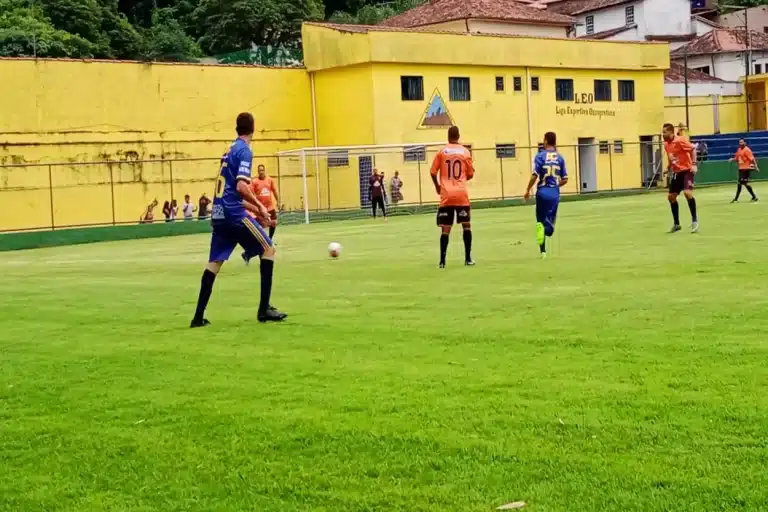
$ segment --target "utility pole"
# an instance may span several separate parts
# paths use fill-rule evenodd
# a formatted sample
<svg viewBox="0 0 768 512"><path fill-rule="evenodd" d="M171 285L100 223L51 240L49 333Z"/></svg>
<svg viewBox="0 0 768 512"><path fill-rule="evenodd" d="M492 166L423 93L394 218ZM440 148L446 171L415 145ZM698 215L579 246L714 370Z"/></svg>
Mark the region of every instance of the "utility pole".
<svg viewBox="0 0 768 512"><path fill-rule="evenodd" d="M745 92L745 100L747 132L750 132L750 108L749 79L751 68L751 56L750 33L748 26L748 11L749 7L745 7L744 12L745 47L745 86L744 84Z"/></svg>
<svg viewBox="0 0 768 512"><path fill-rule="evenodd" d="M685 99L685 108L686 130L690 133L691 128L689 118L689 95L688 72L688 43L684 47L684 77Z"/></svg>

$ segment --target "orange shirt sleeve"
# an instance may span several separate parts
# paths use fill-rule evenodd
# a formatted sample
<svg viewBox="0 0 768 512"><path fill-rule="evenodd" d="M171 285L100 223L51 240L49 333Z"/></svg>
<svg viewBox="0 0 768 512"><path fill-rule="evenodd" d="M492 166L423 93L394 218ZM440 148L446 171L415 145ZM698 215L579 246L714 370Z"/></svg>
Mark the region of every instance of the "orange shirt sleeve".
<svg viewBox="0 0 768 512"><path fill-rule="evenodd" d="M435 155L430 172L432 176L437 176L443 163L443 155L442 150Z"/></svg>
<svg viewBox="0 0 768 512"><path fill-rule="evenodd" d="M754 157L753 153L750 148L745 148L745 157L750 163L754 162Z"/></svg>
<svg viewBox="0 0 768 512"><path fill-rule="evenodd" d="M695 147L692 143L680 137L679 144L680 151L685 152L691 152Z"/></svg>

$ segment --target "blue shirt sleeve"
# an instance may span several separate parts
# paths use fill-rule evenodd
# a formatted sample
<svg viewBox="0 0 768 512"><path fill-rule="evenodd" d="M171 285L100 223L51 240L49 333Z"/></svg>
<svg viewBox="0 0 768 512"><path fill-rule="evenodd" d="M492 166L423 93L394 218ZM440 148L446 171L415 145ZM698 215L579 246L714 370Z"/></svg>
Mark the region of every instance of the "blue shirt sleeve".
<svg viewBox="0 0 768 512"><path fill-rule="evenodd" d="M566 178L567 176L566 166L565 159L560 154L559 158L560 174L560 178Z"/></svg>
<svg viewBox="0 0 768 512"><path fill-rule="evenodd" d="M250 184L252 160L253 157L251 149L246 146L241 149L236 156L235 163L237 167L236 180L243 180Z"/></svg>

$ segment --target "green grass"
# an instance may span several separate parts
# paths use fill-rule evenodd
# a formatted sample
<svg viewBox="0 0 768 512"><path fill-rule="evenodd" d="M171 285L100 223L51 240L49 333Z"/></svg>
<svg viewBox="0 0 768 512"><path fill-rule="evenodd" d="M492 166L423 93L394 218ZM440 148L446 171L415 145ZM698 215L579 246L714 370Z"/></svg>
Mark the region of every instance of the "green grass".
<svg viewBox="0 0 768 512"><path fill-rule="evenodd" d="M187 329L207 252L207 236L131 241L0 254L3 273L0 303L0 510L316 511L488 511L509 501L524 500L529 511L765 510L768 506L768 278L764 260L768 251L765 203L729 205L731 188L699 192L702 233L666 235L670 215L663 194L563 204L551 259L537 260L532 207L476 211L474 217L477 268L463 268L459 233L451 241L449 269L436 269L438 234L431 216L286 227L278 231L279 254L273 303L292 314L286 325L257 325L258 271L235 258L218 278L207 317L214 323L206 330ZM324 248L333 239L345 245L341 260L329 261Z"/></svg>

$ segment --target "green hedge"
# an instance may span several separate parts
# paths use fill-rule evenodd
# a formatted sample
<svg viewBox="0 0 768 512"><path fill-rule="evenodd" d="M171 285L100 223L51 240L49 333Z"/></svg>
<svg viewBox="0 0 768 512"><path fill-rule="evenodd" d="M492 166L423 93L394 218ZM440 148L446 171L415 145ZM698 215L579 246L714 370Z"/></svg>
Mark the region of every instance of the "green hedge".
<svg viewBox="0 0 768 512"><path fill-rule="evenodd" d="M178 221L170 223L163 223L58 229L50 231L39 231L8 233L0 234L0 252L7 251L80 244L196 234L210 232L210 223L206 221ZM368 214L368 210L353 209L347 210L310 212L310 221L314 223L358 219ZM646 192L641 189L563 196L562 201L575 201L637 194ZM436 204L429 205L404 205L389 209L392 216L432 213L438 208ZM520 198L513 199L473 201L473 209L481 209L513 206L521 204ZM288 212L281 215L281 224L304 222L304 212Z"/></svg>

